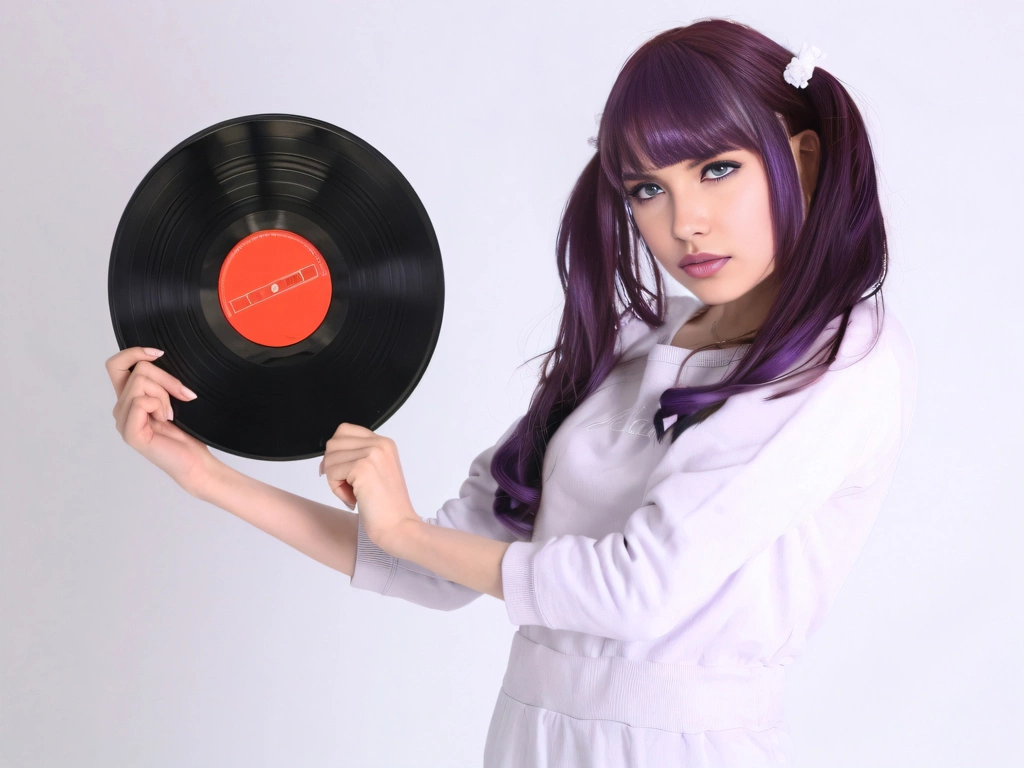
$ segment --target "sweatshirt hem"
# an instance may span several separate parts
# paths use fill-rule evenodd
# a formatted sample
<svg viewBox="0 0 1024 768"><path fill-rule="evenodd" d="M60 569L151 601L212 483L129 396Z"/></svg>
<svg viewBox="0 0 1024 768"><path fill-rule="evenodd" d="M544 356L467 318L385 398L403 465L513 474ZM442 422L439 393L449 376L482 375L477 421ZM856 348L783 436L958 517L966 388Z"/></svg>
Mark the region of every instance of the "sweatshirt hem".
<svg viewBox="0 0 1024 768"><path fill-rule="evenodd" d="M508 666L501 686L506 694L517 701L575 718L617 721L633 727L653 728L680 733L697 733L707 730L742 728L758 731L769 729L783 722L784 667L758 664L729 666L705 666L631 660L616 656L589 657L568 655L531 640L518 631L514 633Z"/></svg>

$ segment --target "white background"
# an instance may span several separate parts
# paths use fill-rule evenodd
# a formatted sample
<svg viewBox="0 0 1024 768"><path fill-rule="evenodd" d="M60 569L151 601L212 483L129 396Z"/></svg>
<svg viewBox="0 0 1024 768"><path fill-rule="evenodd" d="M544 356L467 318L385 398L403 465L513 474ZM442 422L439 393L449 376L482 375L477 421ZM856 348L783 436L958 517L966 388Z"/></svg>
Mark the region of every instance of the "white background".
<svg viewBox="0 0 1024 768"><path fill-rule="evenodd" d="M115 399L102 362L116 350L105 291L110 247L121 212L139 181L171 147L206 126L241 115L282 111L327 120L370 142L402 170L429 212L443 252L446 284L444 327L428 370L408 402L378 431L397 440L414 505L425 518L456 494L471 460L526 409L537 369L523 362L552 344L561 307L553 245L562 205L593 149L587 143L618 70L635 47L666 28L711 15L742 20L796 52L805 40L829 54L823 65L854 93L871 129L892 250L885 301L914 339L921 367L917 415L889 498L861 557L807 654L787 671L786 713L803 766L1001 766L1022 764L1022 509L1020 475L1022 139L1020 5L994 2L515 2L53 2L4 0L0 14L0 275L0 447L0 765L6 766L478 766L513 631L502 602L486 596L455 613L435 611L349 587L348 579L213 506L192 499L120 440L109 413ZM226 458L248 474L308 497L334 503L313 459L289 464Z"/></svg>

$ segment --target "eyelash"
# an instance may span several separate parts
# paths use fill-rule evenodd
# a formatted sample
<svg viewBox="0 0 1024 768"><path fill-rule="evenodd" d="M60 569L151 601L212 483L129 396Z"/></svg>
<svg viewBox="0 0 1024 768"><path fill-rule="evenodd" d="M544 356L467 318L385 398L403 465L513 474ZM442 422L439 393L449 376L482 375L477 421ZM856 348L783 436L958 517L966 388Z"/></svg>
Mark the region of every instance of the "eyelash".
<svg viewBox="0 0 1024 768"><path fill-rule="evenodd" d="M647 182L639 184L627 193L629 196L639 204L643 204L653 199L656 195L645 198L638 197L639 190L649 186L659 186L652 183ZM705 172L710 169L715 168L729 168L738 169L741 164L729 161L720 161L706 165L702 171L702 179ZM732 175L734 175L735 171L723 174L722 176L711 178L709 181L718 182Z"/></svg>

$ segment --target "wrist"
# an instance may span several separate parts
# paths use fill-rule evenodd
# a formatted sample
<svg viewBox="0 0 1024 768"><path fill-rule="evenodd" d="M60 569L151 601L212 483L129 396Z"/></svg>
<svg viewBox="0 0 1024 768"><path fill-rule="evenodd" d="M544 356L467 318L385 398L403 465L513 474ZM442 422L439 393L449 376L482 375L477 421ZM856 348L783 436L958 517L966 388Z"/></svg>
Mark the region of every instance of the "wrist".
<svg viewBox="0 0 1024 768"><path fill-rule="evenodd" d="M197 476L191 480L185 490L194 498L211 503L215 495L215 490L227 477L234 470L209 453L196 471Z"/></svg>
<svg viewBox="0 0 1024 768"><path fill-rule="evenodd" d="M403 519L393 530L390 537L380 548L392 556L401 559L413 559L410 555L415 546L416 537L422 527L429 524L414 513L415 516Z"/></svg>

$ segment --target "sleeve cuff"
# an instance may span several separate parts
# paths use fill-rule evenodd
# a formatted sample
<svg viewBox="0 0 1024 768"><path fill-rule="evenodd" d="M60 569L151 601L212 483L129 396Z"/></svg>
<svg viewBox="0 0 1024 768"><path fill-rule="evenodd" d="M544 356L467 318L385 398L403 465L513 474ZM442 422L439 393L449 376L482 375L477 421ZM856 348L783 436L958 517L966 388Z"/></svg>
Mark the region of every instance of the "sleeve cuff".
<svg viewBox="0 0 1024 768"><path fill-rule="evenodd" d="M535 576L534 563L536 555L544 542L517 541L511 543L503 556L501 564L502 578L502 590L507 612L511 623L515 625L536 625L547 626L540 614L535 586Z"/></svg>
<svg viewBox="0 0 1024 768"><path fill-rule="evenodd" d="M350 582L351 587L373 591L384 595L394 578L398 560L380 548L370 540L365 530L360 516L358 520L358 528L355 564Z"/></svg>

